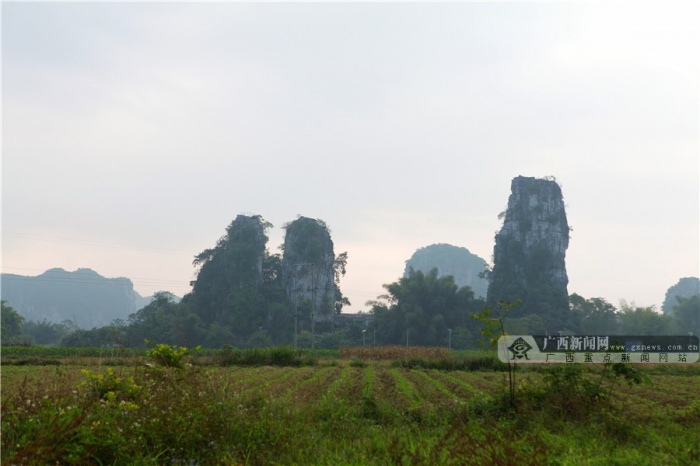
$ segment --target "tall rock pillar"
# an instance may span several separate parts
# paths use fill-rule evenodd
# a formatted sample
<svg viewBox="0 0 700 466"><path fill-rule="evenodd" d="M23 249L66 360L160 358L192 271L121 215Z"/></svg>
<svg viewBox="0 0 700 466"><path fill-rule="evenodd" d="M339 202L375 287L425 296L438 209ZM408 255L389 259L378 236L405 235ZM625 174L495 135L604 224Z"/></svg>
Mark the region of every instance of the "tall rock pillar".
<svg viewBox="0 0 700 466"><path fill-rule="evenodd" d="M566 329L568 318L568 278L565 265L565 256L569 241L569 229L561 189L553 179L541 179L519 176L512 180L511 191L502 228L495 236L494 263L489 279L487 302L491 307L501 301L523 300L523 304L514 308L510 317L539 316L544 324L543 330L553 333Z"/></svg>
<svg viewBox="0 0 700 466"><path fill-rule="evenodd" d="M333 268L335 259L332 240L325 223L319 220L305 217L300 217L287 225L283 249L282 271L287 295L291 302L296 304L299 312L306 319L310 319L312 312L314 322L329 321L334 317L335 291L334 272Z"/></svg>

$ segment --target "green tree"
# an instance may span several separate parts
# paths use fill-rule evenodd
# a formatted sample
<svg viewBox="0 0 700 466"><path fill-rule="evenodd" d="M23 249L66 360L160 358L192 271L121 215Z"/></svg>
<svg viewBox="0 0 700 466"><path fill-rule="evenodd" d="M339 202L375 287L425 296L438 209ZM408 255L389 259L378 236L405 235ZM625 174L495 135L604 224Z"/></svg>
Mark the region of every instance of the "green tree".
<svg viewBox="0 0 700 466"><path fill-rule="evenodd" d="M334 309L336 314L340 314L343 307L351 305L350 301L343 295L339 285L340 279L345 275L348 257L348 252L344 252L336 256L333 264L334 278L335 298Z"/></svg>
<svg viewBox="0 0 700 466"><path fill-rule="evenodd" d="M265 232L271 225L260 216L246 216L240 215L226 228L226 234L220 238L214 248L205 250L195 257L193 264L200 267L196 280L192 283L193 290L188 300L197 314L201 317L203 322L208 325L215 322L221 325L240 324L240 316L232 315L236 304L251 299L250 295L256 293L263 280L265 246L268 240Z"/></svg>
<svg viewBox="0 0 700 466"><path fill-rule="evenodd" d="M31 337L36 344L45 345L56 345L60 344L61 340L68 335L78 329L74 322L70 321L65 321L61 323L51 322L44 319L41 321L34 321L30 320L25 322L22 327L22 333L24 336Z"/></svg>
<svg viewBox="0 0 700 466"><path fill-rule="evenodd" d="M83 329L79 329L65 336L61 341L60 345L66 347L107 347L119 345L120 336L119 329L108 325L108 326L94 328L90 330Z"/></svg>
<svg viewBox="0 0 700 466"><path fill-rule="evenodd" d="M691 331L695 336L700 336L700 294L697 294L687 298L677 296L677 304L673 307L672 314L672 325L673 333L684 335Z"/></svg>
<svg viewBox="0 0 700 466"><path fill-rule="evenodd" d="M208 327L203 344L204 347L209 348L220 348L226 345L232 345L235 339L235 337L231 331L227 328L218 324L214 323Z"/></svg>
<svg viewBox="0 0 700 466"><path fill-rule="evenodd" d="M377 331L377 338L385 344L405 344L408 336L408 345L442 345L447 346L449 329L467 328L473 326L468 318L469 314L483 305L483 301L474 299L473 293L469 287L458 288L452 276L438 277L438 270L434 268L428 274L410 269L407 275L393 283L383 285L389 294L378 297L378 301L370 301Z"/></svg>
<svg viewBox="0 0 700 466"><path fill-rule="evenodd" d="M272 341L270 337L265 330L261 328L253 334L246 342L246 346L252 348L264 348L273 346Z"/></svg>
<svg viewBox="0 0 700 466"><path fill-rule="evenodd" d="M452 350L457 350L472 349L476 348L476 343L478 339L479 332L476 327L458 327L452 330L451 337L448 338Z"/></svg>
<svg viewBox="0 0 700 466"><path fill-rule="evenodd" d="M617 309L603 298L594 298L586 299L575 293L569 296L569 303L570 309L574 323L574 332L585 335L608 334L619 334L621 322Z"/></svg>
<svg viewBox="0 0 700 466"><path fill-rule="evenodd" d="M621 334L628 335L664 335L669 331L670 318L655 311L654 306L642 307L636 306L634 302L628 303L624 300L620 301Z"/></svg>
<svg viewBox="0 0 700 466"><path fill-rule="evenodd" d="M318 349L339 349L344 343L343 332L339 331L329 332L316 335L315 347Z"/></svg>
<svg viewBox="0 0 700 466"><path fill-rule="evenodd" d="M135 313L130 315L128 319L124 337L124 345L140 347L145 346L145 340L150 340L156 343L162 343L174 345L197 346L204 340L206 331L201 322L199 316L191 312L186 302L177 303L172 293L161 291L154 294L151 303Z"/></svg>
<svg viewBox="0 0 700 466"><path fill-rule="evenodd" d="M3 300L1 302L1 320L0 324L1 332L1 337L2 343L10 343L16 340L22 333L22 326L25 319L13 308L5 303L7 302Z"/></svg>
<svg viewBox="0 0 700 466"><path fill-rule="evenodd" d="M535 335L544 334L546 330L546 326L542 317L536 314L530 314L530 315L518 318L504 318L504 327L507 333L513 335Z"/></svg>
<svg viewBox="0 0 700 466"><path fill-rule="evenodd" d="M300 348L310 349L312 347L312 343L313 337L311 331L303 330L298 333L297 339L297 347Z"/></svg>
<svg viewBox="0 0 700 466"><path fill-rule="evenodd" d="M677 283L669 288L666 293L664 301L662 305L662 311L666 314L673 314L673 308L678 304L677 297L689 298L700 293L700 280L696 277L685 277L680 279Z"/></svg>

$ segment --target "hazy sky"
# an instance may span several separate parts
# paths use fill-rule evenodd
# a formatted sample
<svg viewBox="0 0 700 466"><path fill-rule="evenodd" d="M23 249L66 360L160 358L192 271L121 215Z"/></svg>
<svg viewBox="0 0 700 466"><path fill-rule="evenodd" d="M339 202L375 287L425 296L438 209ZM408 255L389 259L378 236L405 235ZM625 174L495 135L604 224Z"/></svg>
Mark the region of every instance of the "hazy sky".
<svg viewBox="0 0 700 466"><path fill-rule="evenodd" d="M336 253L348 251L348 269L340 285L356 312L402 274L405 262L416 249L438 242L462 246L490 262L496 233L515 176L555 176L562 186L572 235L566 258L570 293L660 306L667 289L682 277L700 275L699 8L696 3L452 3L448 4L330 3L271 4L267 3L2 3L2 272L36 276L48 268L90 268L107 277L128 276L142 295L165 289L183 296L194 276L193 256L214 244L238 213L259 214L272 224L269 247L275 252L283 240L283 225L301 215L323 219L331 228Z"/></svg>

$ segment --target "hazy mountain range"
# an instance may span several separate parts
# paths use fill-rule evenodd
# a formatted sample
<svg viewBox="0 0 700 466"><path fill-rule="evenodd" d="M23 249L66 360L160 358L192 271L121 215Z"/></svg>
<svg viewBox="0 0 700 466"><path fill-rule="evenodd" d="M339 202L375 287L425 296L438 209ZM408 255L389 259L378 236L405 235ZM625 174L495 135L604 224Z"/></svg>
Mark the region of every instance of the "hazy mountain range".
<svg viewBox="0 0 700 466"><path fill-rule="evenodd" d="M79 327L87 329L104 326L116 319L127 319L129 315L150 303L151 297L143 297L134 290L131 280L123 277L115 278L107 278L88 268L81 268L72 272L59 268L52 268L37 276L24 276L4 273L0 275L0 294L2 299L15 309L27 320L57 322L68 320L76 323Z"/></svg>

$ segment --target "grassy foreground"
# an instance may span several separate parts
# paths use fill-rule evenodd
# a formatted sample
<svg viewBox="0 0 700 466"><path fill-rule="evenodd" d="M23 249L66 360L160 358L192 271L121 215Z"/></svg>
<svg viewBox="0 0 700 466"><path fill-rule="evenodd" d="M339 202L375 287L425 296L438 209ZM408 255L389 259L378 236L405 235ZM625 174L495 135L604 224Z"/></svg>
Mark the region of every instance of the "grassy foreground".
<svg viewBox="0 0 700 466"><path fill-rule="evenodd" d="M413 359L414 364L386 349L389 359L351 351L346 358L282 365L252 365L152 364L153 358L134 360L132 365L106 366L104 359L80 360L80 365L2 365L2 464L148 464L217 465L221 464L398 465L616 465L700 465L700 371L697 365L669 370L647 369L648 383L629 385L605 368L558 367L553 370L532 370L518 373L515 406L505 398L504 373L493 371L431 369L430 356Z"/></svg>

